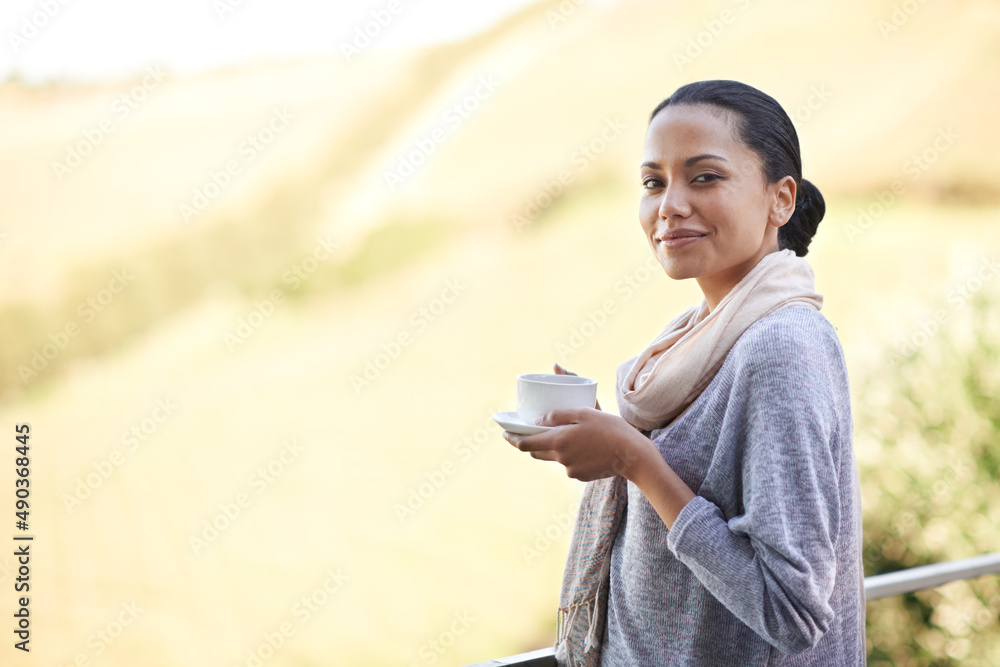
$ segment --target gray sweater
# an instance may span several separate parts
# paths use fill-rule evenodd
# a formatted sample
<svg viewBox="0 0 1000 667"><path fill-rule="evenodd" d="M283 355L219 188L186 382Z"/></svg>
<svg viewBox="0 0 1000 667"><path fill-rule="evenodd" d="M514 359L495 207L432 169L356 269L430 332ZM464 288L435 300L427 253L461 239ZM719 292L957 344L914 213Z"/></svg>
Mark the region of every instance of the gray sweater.
<svg viewBox="0 0 1000 667"><path fill-rule="evenodd" d="M646 431L668 464L697 495L684 507L670 531L634 483L628 482L628 509L613 545L607 620L601 666L606 667L810 665L828 667L865 665L864 605L859 482L853 447L853 425L845 360L835 329L822 314L809 306L795 305L782 308L752 324L734 344L717 374L691 407L664 428Z"/></svg>

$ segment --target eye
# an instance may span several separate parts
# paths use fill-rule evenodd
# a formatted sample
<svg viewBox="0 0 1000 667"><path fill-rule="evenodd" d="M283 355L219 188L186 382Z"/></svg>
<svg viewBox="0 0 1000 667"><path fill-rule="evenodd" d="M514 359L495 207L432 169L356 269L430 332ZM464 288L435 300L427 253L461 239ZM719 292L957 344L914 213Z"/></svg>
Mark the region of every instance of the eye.
<svg viewBox="0 0 1000 667"><path fill-rule="evenodd" d="M649 178L643 179L642 183L642 187L646 189L654 189L661 186L661 181L655 178Z"/></svg>
<svg viewBox="0 0 1000 667"><path fill-rule="evenodd" d="M694 182L701 183L708 183L716 181L722 179L718 174L710 173L704 173L695 177Z"/></svg>

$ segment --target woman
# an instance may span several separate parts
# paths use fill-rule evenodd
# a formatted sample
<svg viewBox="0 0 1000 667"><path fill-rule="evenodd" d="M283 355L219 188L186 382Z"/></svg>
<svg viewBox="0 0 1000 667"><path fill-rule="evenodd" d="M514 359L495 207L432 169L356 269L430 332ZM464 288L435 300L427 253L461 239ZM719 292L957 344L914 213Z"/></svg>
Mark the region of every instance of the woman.
<svg viewBox="0 0 1000 667"><path fill-rule="evenodd" d="M535 422L556 428L530 436L503 433L509 442L532 457L561 463L569 476L587 482L564 574L556 655L560 664L613 667L666 665L865 665L864 604L859 486L853 448L849 386L843 352L834 328L819 311L823 302L805 254L826 208L818 189L802 178L798 139L789 117L772 97L735 81L704 81L683 86L653 109L646 135L641 178L640 222L644 235L667 275L676 280L695 278L705 298L676 317L644 351L618 367L616 393L620 417L594 408L550 411Z"/></svg>

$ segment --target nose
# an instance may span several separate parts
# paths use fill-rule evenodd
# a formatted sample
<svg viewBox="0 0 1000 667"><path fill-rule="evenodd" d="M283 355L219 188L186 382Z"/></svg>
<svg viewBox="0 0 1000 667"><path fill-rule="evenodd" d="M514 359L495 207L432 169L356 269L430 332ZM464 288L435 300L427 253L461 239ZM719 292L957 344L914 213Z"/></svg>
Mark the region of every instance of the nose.
<svg viewBox="0 0 1000 667"><path fill-rule="evenodd" d="M683 185L675 182L664 187L660 204L659 213L661 219L668 220L671 218L685 218L689 216L691 212L686 190Z"/></svg>

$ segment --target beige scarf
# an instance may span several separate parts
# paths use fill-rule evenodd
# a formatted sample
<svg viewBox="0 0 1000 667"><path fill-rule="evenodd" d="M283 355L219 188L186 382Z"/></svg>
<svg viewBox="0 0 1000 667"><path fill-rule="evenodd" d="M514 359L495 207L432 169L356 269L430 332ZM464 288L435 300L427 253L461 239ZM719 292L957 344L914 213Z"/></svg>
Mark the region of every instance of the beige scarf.
<svg viewBox="0 0 1000 667"><path fill-rule="evenodd" d="M705 300L673 319L644 351L617 367L616 397L621 416L642 432L664 427L689 407L714 377L734 343L751 324L785 306L806 304L820 311L824 297L814 291L814 274L808 261L788 249L768 253L742 278L710 313ZM618 474L586 483L564 571L557 616L556 660L561 667L593 667L599 666L610 577L611 547L626 508L627 487L625 478Z"/></svg>

